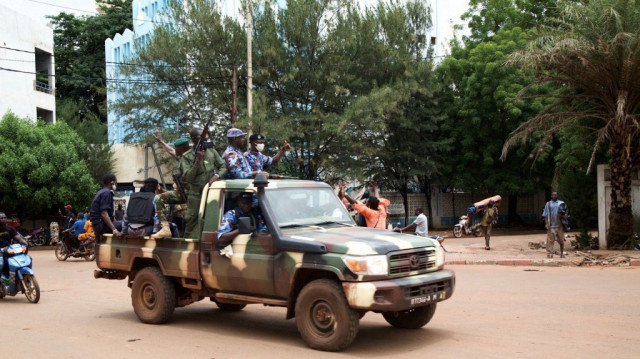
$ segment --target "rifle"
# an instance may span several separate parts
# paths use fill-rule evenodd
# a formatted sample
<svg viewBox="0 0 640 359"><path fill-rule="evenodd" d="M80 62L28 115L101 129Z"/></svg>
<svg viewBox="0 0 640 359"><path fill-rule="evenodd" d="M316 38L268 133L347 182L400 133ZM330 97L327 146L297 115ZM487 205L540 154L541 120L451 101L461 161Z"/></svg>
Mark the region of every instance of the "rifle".
<svg viewBox="0 0 640 359"><path fill-rule="evenodd" d="M194 164L197 160L197 152L200 151L204 151L208 148L213 148L214 144L213 142L207 142L207 137L209 133L209 129L211 122L212 121L208 121L205 126L202 132L198 141L194 147L194 152L196 155L194 159Z"/></svg>
<svg viewBox="0 0 640 359"><path fill-rule="evenodd" d="M180 177L177 173L174 172L172 175L174 182L174 184L178 190L178 191L186 203L187 198L186 194L182 185Z"/></svg>

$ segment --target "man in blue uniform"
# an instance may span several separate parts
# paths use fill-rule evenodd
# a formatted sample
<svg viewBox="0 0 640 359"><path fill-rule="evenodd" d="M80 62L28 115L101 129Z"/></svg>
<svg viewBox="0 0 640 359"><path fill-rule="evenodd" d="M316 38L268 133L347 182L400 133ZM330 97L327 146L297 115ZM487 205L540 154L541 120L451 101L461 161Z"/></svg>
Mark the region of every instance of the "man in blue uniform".
<svg viewBox="0 0 640 359"><path fill-rule="evenodd" d="M236 128L232 128L227 131L228 145L222 156L227 168L226 179L243 179L252 178L261 171L254 171L241 150L245 144L246 133ZM268 177L268 172L264 174Z"/></svg>
<svg viewBox="0 0 640 359"><path fill-rule="evenodd" d="M251 222L259 233L267 233L267 227L263 218L259 211L252 207L253 201L252 193L244 192L237 196L237 208L227 211L223 216L218 231L218 240L221 247L230 244L239 233L238 224L238 219L241 217L249 217Z"/></svg>
<svg viewBox="0 0 640 359"><path fill-rule="evenodd" d="M249 139L249 150L244 153L244 157L247 159L252 171L263 171L267 167L277 164L288 150L291 148L287 141L285 141L283 146L274 157L267 156L262 153L265 145L265 137L260 134L252 134Z"/></svg>

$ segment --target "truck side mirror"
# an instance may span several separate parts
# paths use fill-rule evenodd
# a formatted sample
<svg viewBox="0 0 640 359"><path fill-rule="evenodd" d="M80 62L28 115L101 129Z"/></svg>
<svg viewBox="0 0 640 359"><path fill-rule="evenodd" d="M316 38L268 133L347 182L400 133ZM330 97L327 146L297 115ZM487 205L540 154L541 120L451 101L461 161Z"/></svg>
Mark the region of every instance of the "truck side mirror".
<svg viewBox="0 0 640 359"><path fill-rule="evenodd" d="M242 217L238 218L238 224L239 234L248 234L252 233L254 229L251 224L251 219L248 217Z"/></svg>

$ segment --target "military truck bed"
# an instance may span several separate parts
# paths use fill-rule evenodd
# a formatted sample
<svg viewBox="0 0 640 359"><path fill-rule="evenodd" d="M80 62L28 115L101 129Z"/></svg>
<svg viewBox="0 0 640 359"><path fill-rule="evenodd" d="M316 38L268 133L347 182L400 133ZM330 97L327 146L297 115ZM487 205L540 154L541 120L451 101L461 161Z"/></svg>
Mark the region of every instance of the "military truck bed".
<svg viewBox="0 0 640 359"><path fill-rule="evenodd" d="M117 237L107 234L98 245L96 259L98 268L105 270L131 271L147 265L147 262L154 261L165 276L185 278L198 280L201 278L198 264L200 244L199 240L179 238L152 239L148 237L129 238Z"/></svg>

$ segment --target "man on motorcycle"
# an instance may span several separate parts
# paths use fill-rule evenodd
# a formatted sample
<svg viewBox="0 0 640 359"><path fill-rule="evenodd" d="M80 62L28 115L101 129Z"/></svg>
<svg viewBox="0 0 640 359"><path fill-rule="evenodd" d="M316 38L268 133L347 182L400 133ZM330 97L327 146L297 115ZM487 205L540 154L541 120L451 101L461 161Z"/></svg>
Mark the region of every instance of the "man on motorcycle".
<svg viewBox="0 0 640 359"><path fill-rule="evenodd" d="M23 238L21 234L14 229L14 228L7 225L8 219L5 213L0 212L0 248L4 249L6 247L12 244L14 240L18 242L23 245L28 246L27 241ZM8 284L9 276L8 254L3 249L2 253L3 257L2 276L2 280L3 284Z"/></svg>

